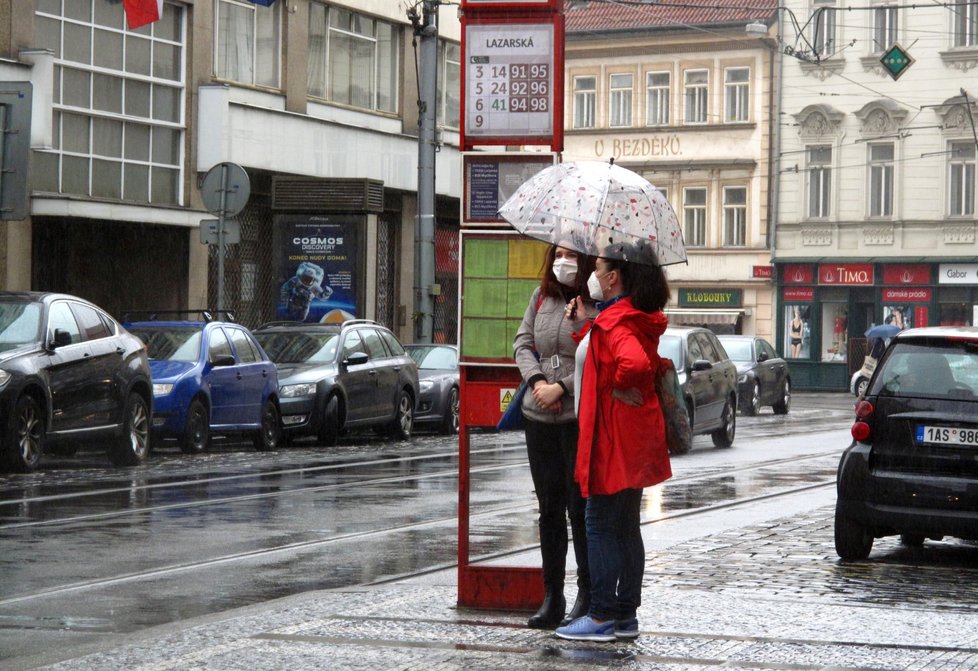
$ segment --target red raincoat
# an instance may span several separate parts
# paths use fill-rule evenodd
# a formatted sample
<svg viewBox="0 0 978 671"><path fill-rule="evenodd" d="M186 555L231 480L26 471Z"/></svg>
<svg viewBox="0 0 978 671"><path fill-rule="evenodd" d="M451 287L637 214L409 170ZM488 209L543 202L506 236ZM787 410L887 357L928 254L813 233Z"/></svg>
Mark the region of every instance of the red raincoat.
<svg viewBox="0 0 978 671"><path fill-rule="evenodd" d="M641 488L657 484L672 476L665 434L664 421L655 390L654 377L659 369L658 342L669 321L662 311L649 314L636 309L627 296L603 310L593 323L583 373L579 414L579 438L575 477L585 498L593 494L608 495L627 489ZM642 393L643 405L634 407L612 397L613 388L621 389L638 388Z"/></svg>

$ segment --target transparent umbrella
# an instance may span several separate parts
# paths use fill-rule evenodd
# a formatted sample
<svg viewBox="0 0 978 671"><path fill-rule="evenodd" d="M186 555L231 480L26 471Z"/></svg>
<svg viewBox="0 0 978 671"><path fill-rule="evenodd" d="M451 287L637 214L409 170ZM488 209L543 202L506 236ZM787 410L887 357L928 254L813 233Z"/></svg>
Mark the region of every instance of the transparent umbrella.
<svg viewBox="0 0 978 671"><path fill-rule="evenodd" d="M518 188L499 210L499 214L517 230L532 238L569 247L586 254L660 266L686 262L687 257L679 220L663 194L639 174L608 162L581 161L562 163L542 170Z"/></svg>

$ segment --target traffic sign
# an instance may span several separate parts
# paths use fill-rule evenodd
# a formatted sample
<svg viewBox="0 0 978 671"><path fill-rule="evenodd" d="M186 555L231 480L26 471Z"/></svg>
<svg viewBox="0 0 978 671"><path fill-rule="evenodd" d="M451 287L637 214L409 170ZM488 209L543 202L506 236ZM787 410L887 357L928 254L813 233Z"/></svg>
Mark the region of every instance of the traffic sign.
<svg viewBox="0 0 978 671"><path fill-rule="evenodd" d="M219 244L219 227L221 220L217 219L203 219L200 223L200 242L203 244ZM224 229L224 244L233 244L240 243L240 222L235 219L223 219Z"/></svg>
<svg viewBox="0 0 978 671"><path fill-rule="evenodd" d="M881 55L880 61L885 71L891 76L893 80L897 80L915 61L904 48L899 45L899 43L895 43Z"/></svg>
<svg viewBox="0 0 978 671"><path fill-rule="evenodd" d="M202 200L208 212L216 216L231 217L237 215L245 206L250 196L250 181L246 172L240 165L228 162L222 162L212 167L205 176L200 188Z"/></svg>

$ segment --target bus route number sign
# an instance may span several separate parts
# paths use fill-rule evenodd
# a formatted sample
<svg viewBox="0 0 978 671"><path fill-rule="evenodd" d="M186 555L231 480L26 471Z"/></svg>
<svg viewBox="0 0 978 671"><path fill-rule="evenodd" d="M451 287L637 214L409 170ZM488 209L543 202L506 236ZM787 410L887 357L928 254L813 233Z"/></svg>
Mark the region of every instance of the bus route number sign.
<svg viewBox="0 0 978 671"><path fill-rule="evenodd" d="M466 26L465 83L465 136L473 140L495 138L551 138L554 132L554 25L538 24L470 25Z"/></svg>

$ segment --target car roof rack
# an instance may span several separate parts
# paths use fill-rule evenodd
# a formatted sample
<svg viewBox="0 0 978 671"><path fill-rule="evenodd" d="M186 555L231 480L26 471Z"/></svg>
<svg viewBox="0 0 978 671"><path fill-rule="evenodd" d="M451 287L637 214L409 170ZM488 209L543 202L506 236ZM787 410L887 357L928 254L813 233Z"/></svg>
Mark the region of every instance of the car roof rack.
<svg viewBox="0 0 978 671"><path fill-rule="evenodd" d="M237 322L234 313L230 310L221 310L202 308L197 309L177 310L176 309L156 310L131 310L124 313L122 321L126 323L133 321L132 317L139 317L146 321L156 321L168 317L192 315L205 322L211 322L217 320L223 315L226 318L222 321Z"/></svg>
<svg viewBox="0 0 978 671"><path fill-rule="evenodd" d="M279 320L277 321L266 322L258 326L256 330L271 327L305 325L320 325L315 322L305 322L294 320Z"/></svg>
<svg viewBox="0 0 978 671"><path fill-rule="evenodd" d="M341 324L344 326L361 324L378 325L380 324L376 320L366 319L349 319L351 320L346 320Z"/></svg>

